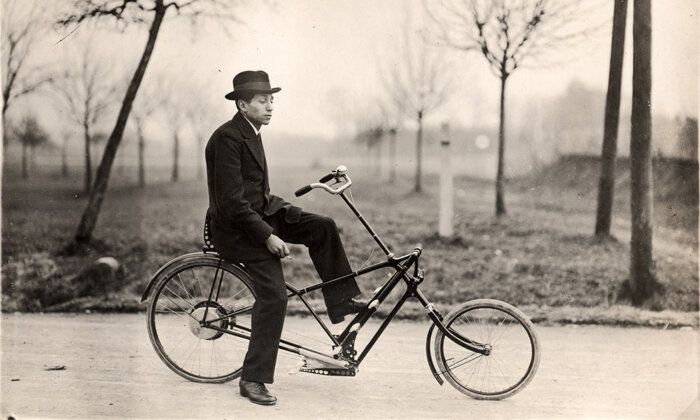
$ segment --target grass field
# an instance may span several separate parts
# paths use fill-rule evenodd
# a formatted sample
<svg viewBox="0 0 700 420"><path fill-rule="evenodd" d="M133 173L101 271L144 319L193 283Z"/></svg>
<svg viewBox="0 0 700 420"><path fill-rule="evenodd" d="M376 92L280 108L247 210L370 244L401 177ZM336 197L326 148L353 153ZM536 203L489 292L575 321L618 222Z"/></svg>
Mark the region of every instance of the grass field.
<svg viewBox="0 0 700 420"><path fill-rule="evenodd" d="M361 212L396 254L408 252L418 243L423 244L426 280L422 287L430 299L443 304L453 304L475 298L490 297L523 306L606 308L618 302L618 292L628 273L629 211L622 196L616 204L613 225L615 240L599 242L592 238L596 189L590 187L592 175L571 172L571 167L563 166L568 179L552 173L513 182L507 190L508 215L499 219L493 215L493 185L487 182L466 178L455 179L455 238L447 239L437 237L437 177L425 177L425 193L411 194L412 180L408 176L393 185L371 179L362 168L351 169L354 185L352 192ZM95 231L98 244L81 255L68 255L60 251L74 233L86 200L80 193L80 180L37 175L28 181L18 180L11 172L3 178L2 204L3 309L39 310L60 302L66 279L75 276L88 262L105 255L116 257L125 267L125 276L118 295L120 300L135 301L156 269L176 255L201 249L203 220L207 204L205 181L157 184L138 189L113 180ZM654 231L654 251L657 276L666 292L646 305L650 310L698 311L697 200L676 199L667 195L658 197ZM323 170L293 171L272 167L272 191L309 211L330 215L336 218L353 267L380 261L383 255L340 199L316 190L299 199L293 197L293 190L322 176ZM317 278L305 250L295 245L292 249L293 260L284 262L286 276L294 285L309 284ZM384 278L385 272L361 281L363 291L372 291ZM674 204L669 214L668 203Z"/></svg>

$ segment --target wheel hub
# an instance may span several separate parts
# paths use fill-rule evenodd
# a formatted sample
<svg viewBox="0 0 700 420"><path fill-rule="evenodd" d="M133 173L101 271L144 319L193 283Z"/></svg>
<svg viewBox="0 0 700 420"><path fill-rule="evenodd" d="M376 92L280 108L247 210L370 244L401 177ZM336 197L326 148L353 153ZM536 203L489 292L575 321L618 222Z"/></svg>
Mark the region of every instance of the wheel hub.
<svg viewBox="0 0 700 420"><path fill-rule="evenodd" d="M222 329L226 329L228 327L228 323L227 319L217 320L209 323L208 326L202 325L205 320L205 315L207 320L211 320L225 316L226 312L221 306L210 303L208 306L206 302L200 302L190 313L189 324L189 328L193 335L201 339L210 340L215 340L222 336L222 332L210 327L214 327Z"/></svg>

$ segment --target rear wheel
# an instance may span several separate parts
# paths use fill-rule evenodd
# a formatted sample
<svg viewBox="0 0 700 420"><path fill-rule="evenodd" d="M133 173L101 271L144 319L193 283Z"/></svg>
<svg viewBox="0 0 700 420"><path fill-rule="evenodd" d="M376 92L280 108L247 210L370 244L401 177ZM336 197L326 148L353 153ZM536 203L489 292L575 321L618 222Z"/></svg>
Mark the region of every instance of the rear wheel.
<svg viewBox="0 0 700 420"><path fill-rule="evenodd" d="M537 370L540 358L539 340L532 323L520 310L504 302L488 299L481 299L465 303L448 314L443 322L446 327L462 336L486 346L489 350L488 354L476 353L454 342L438 329L434 344L436 360L440 371L448 382L461 392L473 398L495 400L503 399L513 395L522 389L531 381Z"/></svg>
<svg viewBox="0 0 700 420"><path fill-rule="evenodd" d="M157 354L169 368L182 377L196 382L217 383L229 381L239 376L248 345L251 311L255 296L248 276L243 270L224 261L212 254L198 254L176 262L164 270L154 284L147 312L149 338Z"/></svg>

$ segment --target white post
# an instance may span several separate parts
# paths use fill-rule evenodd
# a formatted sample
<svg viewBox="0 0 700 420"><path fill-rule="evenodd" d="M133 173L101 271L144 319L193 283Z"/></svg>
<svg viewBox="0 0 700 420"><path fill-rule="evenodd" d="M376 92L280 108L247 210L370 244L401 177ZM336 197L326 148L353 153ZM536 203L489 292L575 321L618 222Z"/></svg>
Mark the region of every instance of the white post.
<svg viewBox="0 0 700 420"><path fill-rule="evenodd" d="M449 123L444 122L441 127L441 161L439 203L439 236L444 237L452 237L454 232L453 227L454 212L453 195L453 177L451 165L449 129Z"/></svg>

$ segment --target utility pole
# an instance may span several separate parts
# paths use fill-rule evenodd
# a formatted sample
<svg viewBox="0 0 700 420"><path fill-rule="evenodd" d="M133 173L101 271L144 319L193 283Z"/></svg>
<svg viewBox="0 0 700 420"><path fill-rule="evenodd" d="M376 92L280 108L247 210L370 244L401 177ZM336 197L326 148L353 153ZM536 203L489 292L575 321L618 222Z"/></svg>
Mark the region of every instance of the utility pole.
<svg viewBox="0 0 700 420"><path fill-rule="evenodd" d="M444 237L451 237L454 233L453 225L454 215L454 199L453 176L451 167L450 142L449 123L444 122L441 127L441 161L439 203L439 236Z"/></svg>

